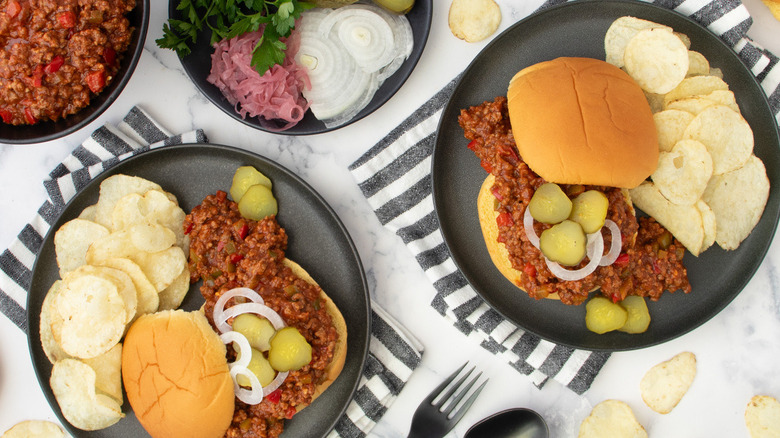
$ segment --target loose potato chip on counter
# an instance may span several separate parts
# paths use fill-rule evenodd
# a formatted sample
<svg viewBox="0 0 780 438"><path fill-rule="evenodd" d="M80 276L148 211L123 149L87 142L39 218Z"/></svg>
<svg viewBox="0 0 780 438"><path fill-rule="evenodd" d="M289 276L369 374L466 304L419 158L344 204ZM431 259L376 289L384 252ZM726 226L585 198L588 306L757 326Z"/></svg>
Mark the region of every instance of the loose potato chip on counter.
<svg viewBox="0 0 780 438"><path fill-rule="evenodd" d="M675 144L682 139L685 130L695 116L689 112L675 109L667 109L653 114L654 121L657 129L659 146L659 151L671 151Z"/></svg>
<svg viewBox="0 0 780 438"><path fill-rule="evenodd" d="M640 382L640 390L642 398L649 407L658 413L667 414L674 409L688 390L696 374L696 356L690 352L683 352L666 361L653 366L644 376Z"/></svg>
<svg viewBox="0 0 780 438"><path fill-rule="evenodd" d="M721 175L716 175L712 177L702 197L712 210L716 218L717 230L716 242L724 249L729 250L736 249L739 245L750 233L760 219L768 199L770 186L765 167L762 161L752 154L746 163L740 168Z"/></svg>
<svg viewBox="0 0 780 438"><path fill-rule="evenodd" d="M614 20L608 29L605 35L605 46L606 62L614 65L620 68L624 67L624 55L627 44L638 32L645 29L658 28L664 28L672 31L670 27L650 21L628 16L624 16Z"/></svg>
<svg viewBox="0 0 780 438"><path fill-rule="evenodd" d="M61 427L53 422L41 420L27 420L16 424L1 435L0 438L64 438L65 434Z"/></svg>
<svg viewBox="0 0 780 438"><path fill-rule="evenodd" d="M55 363L52 369L50 380L51 387L63 415L67 421L77 428L88 431L101 429L111 426L124 417L119 404L112 398L106 395L97 393L95 385L96 379L95 371L88 365L75 359L64 359Z"/></svg>
<svg viewBox="0 0 780 438"><path fill-rule="evenodd" d="M713 105L704 109L694 118L686 129L683 138L697 140L706 146L713 160L713 175L720 175L736 169L745 164L753 152L754 140L752 130L747 122L740 114L723 105Z"/></svg>
<svg viewBox="0 0 780 438"><path fill-rule="evenodd" d="M107 228L95 222L88 220L78 218L67 222L56 231L54 237L54 242L56 258L60 274L62 276L71 271L86 263L86 254L89 247L94 241L108 235L109 231Z"/></svg>
<svg viewBox="0 0 780 438"><path fill-rule="evenodd" d="M661 152L658 161L658 167L650 177L658 189L671 203L679 205L691 205L700 199L713 173L713 165L711 156L704 145L694 140L681 140L668 152Z"/></svg>
<svg viewBox="0 0 780 438"><path fill-rule="evenodd" d="M624 60L626 72L639 84L642 89L650 93L665 94L675 88L686 76L689 67L688 50L680 39L669 28L652 28L642 30L629 40L625 49Z"/></svg>
<svg viewBox="0 0 780 438"><path fill-rule="evenodd" d="M500 9L497 3L493 0L452 0L449 10L448 17L448 24L450 29L454 36L467 42L477 42L485 39L494 33L499 27L502 17Z"/></svg>
<svg viewBox="0 0 780 438"><path fill-rule="evenodd" d="M647 433L643 427L637 420L631 408L624 402L612 399L603 401L595 406L588 417L581 423L579 431L578 438L647 438Z"/></svg>
<svg viewBox="0 0 780 438"><path fill-rule="evenodd" d="M745 422L751 438L776 438L780 437L780 402L772 396L757 395L752 397L745 410Z"/></svg>

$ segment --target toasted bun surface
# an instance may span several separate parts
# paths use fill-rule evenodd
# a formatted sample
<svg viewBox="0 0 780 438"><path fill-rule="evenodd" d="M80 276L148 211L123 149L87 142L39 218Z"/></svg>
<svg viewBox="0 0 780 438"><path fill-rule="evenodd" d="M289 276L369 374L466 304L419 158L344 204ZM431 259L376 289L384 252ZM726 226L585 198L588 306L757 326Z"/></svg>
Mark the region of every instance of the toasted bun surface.
<svg viewBox="0 0 780 438"><path fill-rule="evenodd" d="M139 421L153 438L175 437L208 438L223 437L233 418L235 394L226 359L226 348L203 314L199 312L187 312L176 310L144 315L132 324L125 338L122 357L122 375L128 399Z"/></svg>
<svg viewBox="0 0 780 438"><path fill-rule="evenodd" d="M532 65L518 72L510 82L507 95L509 112L512 129L519 153L531 169L547 181L563 184L583 184L630 188L636 187L656 169L659 155L656 129L650 107L640 87L622 70L601 60L586 58L568 58L564 57Z"/></svg>
<svg viewBox="0 0 780 438"><path fill-rule="evenodd" d="M340 311L320 286L321 294L321 305L324 305L327 312L331 317L334 326L338 334L338 338L334 350L332 359L327 368L326 379L316 387L312 400L313 401L327 389L336 379L340 374L343 369L345 363L347 350L347 329L346 322ZM293 272L297 276L307 282L314 285L319 286L309 273L299 265L289 259L285 258L284 262ZM300 405L296 408L298 412L305 407L305 405Z"/></svg>

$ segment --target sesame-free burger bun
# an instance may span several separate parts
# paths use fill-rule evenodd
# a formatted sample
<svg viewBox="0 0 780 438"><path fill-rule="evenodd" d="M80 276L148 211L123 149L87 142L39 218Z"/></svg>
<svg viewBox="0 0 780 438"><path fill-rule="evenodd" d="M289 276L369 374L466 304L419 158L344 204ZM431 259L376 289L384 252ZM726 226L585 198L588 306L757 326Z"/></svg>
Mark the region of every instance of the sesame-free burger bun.
<svg viewBox="0 0 780 438"><path fill-rule="evenodd" d="M153 438L183 437L194 438L216 438L223 437L233 418L235 394L226 359L226 347L201 312L188 312L176 310L144 315L137 319L131 326L125 338L122 357L122 375L128 399L140 423Z"/></svg>
<svg viewBox="0 0 780 438"><path fill-rule="evenodd" d="M656 129L650 107L642 90L628 74L607 62L590 58L563 57L532 65L518 72L509 83L507 96L510 121L519 154L532 170L547 181L562 184L582 184L629 188L636 187L656 170L659 152Z"/></svg>

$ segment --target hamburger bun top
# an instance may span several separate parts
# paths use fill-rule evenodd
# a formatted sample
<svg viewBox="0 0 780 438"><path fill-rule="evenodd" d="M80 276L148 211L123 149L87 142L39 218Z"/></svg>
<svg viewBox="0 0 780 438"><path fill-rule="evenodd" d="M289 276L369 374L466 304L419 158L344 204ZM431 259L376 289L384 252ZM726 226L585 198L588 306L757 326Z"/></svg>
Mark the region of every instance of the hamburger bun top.
<svg viewBox="0 0 780 438"><path fill-rule="evenodd" d="M185 436L192 438L222 438L232 421L235 397L226 357L226 347L201 312L187 312L175 310L141 316L131 326L125 338L122 355L122 375L128 399L140 423L153 438Z"/></svg>
<svg viewBox="0 0 780 438"><path fill-rule="evenodd" d="M630 76L619 68L598 59L564 57L535 64L520 71L510 81L507 95L509 115L513 133L520 155L532 170L547 181L562 184L582 184L629 188L636 187L654 172L657 166L659 152L656 129L650 107L642 90Z"/></svg>

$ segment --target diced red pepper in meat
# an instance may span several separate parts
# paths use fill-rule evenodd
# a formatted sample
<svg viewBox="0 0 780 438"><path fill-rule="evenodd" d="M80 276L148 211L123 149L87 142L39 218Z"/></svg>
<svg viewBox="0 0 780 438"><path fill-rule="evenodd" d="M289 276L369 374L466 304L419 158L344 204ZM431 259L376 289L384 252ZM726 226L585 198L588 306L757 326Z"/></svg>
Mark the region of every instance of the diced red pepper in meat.
<svg viewBox="0 0 780 438"><path fill-rule="evenodd" d="M44 72L45 68L42 64L38 64L34 70L33 73L32 82L34 87L41 87L42 85Z"/></svg>
<svg viewBox="0 0 780 438"><path fill-rule="evenodd" d="M191 222L190 221L187 225L187 226L184 231L185 236L186 235L189 235L191 232L194 226L195 225Z"/></svg>
<svg viewBox="0 0 780 438"><path fill-rule="evenodd" d="M0 109L0 118L2 118L3 122L9 124L11 123L13 119L13 115L12 114L9 110L5 109Z"/></svg>
<svg viewBox="0 0 780 438"><path fill-rule="evenodd" d="M619 267L623 267L627 266L630 260L630 256L626 253L621 253L617 258L614 263L615 265Z"/></svg>
<svg viewBox="0 0 780 438"><path fill-rule="evenodd" d="M230 260L231 262L235 264L237 263L244 258L244 255L239 253L235 253L231 255Z"/></svg>
<svg viewBox="0 0 780 438"><path fill-rule="evenodd" d="M476 140L472 140L467 146L467 148L473 151L475 151L478 144Z"/></svg>
<svg viewBox="0 0 780 438"><path fill-rule="evenodd" d="M44 70L46 74L52 74L58 71L64 63L64 57L60 55L56 55L45 67Z"/></svg>
<svg viewBox="0 0 780 438"><path fill-rule="evenodd" d="M491 189L491 192L495 198L499 201L502 201L503 199L503 195L500 193L498 185L496 185L494 184Z"/></svg>
<svg viewBox="0 0 780 438"><path fill-rule="evenodd" d="M60 25L64 28L69 29L75 27L76 23L76 18L75 14L71 11L66 11L58 14L57 19Z"/></svg>
<svg viewBox="0 0 780 438"><path fill-rule="evenodd" d="M224 248L225 246L225 241L221 239L217 245L217 252L221 252Z"/></svg>
<svg viewBox="0 0 780 438"><path fill-rule="evenodd" d="M105 61L107 65L112 66L115 64L117 56L116 52L113 48L109 47L106 47L103 52L103 56Z"/></svg>
<svg viewBox="0 0 780 438"><path fill-rule="evenodd" d="M289 407L286 413L285 418L289 420L290 419L292 419L296 412L297 412L295 407Z"/></svg>
<svg viewBox="0 0 780 438"><path fill-rule="evenodd" d="M9 1L6 6L6 10L5 11L9 18L13 18L17 16L21 10L21 5L18 1L14 0L9 0Z"/></svg>
<svg viewBox="0 0 780 438"><path fill-rule="evenodd" d="M504 213L499 214L497 218L496 219L497 224L500 226L511 226L514 222L514 221L510 213L506 212L502 212Z"/></svg>
<svg viewBox="0 0 780 438"><path fill-rule="evenodd" d="M281 399L281 389L276 389L267 395L266 398L270 403L277 404Z"/></svg>
<svg viewBox="0 0 780 438"><path fill-rule="evenodd" d="M90 89L93 93L97 93L102 90L105 85L105 73L102 69L97 71L94 71L88 74L85 79L86 83Z"/></svg>
<svg viewBox="0 0 780 438"><path fill-rule="evenodd" d="M527 262L523 268L523 273L527 276L531 278L535 277L537 272L535 267L532 263L528 263Z"/></svg>
<svg viewBox="0 0 780 438"><path fill-rule="evenodd" d="M38 121L37 120L30 109L31 108L25 108L24 113L26 122L29 124L34 124Z"/></svg>
<svg viewBox="0 0 780 438"><path fill-rule="evenodd" d="M486 161L482 160L480 164L481 164L481 166L486 172L491 173L492 171L492 166Z"/></svg>

